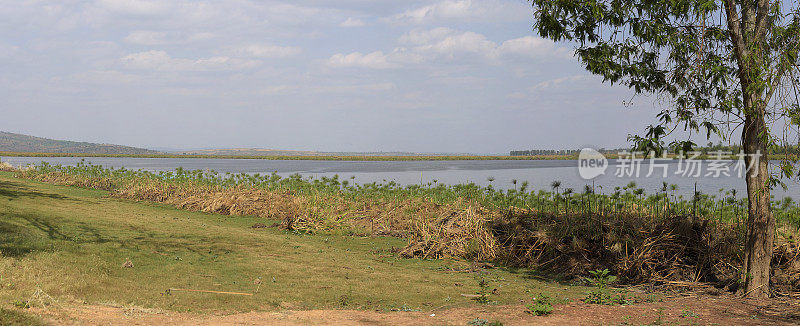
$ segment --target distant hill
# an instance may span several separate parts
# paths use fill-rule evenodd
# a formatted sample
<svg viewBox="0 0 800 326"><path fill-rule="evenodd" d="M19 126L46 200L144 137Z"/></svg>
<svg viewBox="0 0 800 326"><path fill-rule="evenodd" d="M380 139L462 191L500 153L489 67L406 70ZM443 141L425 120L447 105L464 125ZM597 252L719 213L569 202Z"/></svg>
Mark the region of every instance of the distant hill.
<svg viewBox="0 0 800 326"><path fill-rule="evenodd" d="M310 151L279 150L270 149L248 148L234 148L232 149L208 149L198 150L176 151L172 151L173 154L186 155L209 155L232 156L289 156L318 155L324 155L323 153Z"/></svg>
<svg viewBox="0 0 800 326"><path fill-rule="evenodd" d="M0 151L9 152L55 153L97 154L127 154L132 155L159 154L160 152L146 149L126 146L107 144L99 144L93 143L56 140L31 136L0 131Z"/></svg>

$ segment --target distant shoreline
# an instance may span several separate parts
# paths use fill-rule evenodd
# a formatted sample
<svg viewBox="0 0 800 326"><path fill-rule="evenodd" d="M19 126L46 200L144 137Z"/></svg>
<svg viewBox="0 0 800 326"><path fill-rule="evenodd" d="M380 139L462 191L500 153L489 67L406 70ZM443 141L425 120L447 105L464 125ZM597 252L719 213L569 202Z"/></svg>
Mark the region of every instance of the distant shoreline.
<svg viewBox="0 0 800 326"><path fill-rule="evenodd" d="M111 158L165 158L188 159L240 159L263 160L294 160L317 161L489 161L493 160L506 161L551 160L578 160L578 154L562 155L544 155L522 156L496 155L333 155L220 155L198 154L171 154L167 153L157 154L104 154L82 153L52 153L30 152L8 152L0 151L0 162L3 157L48 157ZM699 160L713 160L717 158L709 155L700 155L692 159ZM620 154L604 154L607 159L619 159ZM732 155L725 160L738 160L738 156ZM672 159L679 159L674 155L667 155ZM645 157L645 162L649 159Z"/></svg>
<svg viewBox="0 0 800 326"><path fill-rule="evenodd" d="M453 155L442 155L396 156L366 155L294 155L290 156L280 155L266 155L262 156L244 155L192 155L170 154L102 154L80 153L45 153L23 152L0 152L0 157L84 157L88 158L95 157L143 158L171 158L194 159L250 159L273 160L306 160L329 161L446 161L469 160L576 160L578 155L548 155L526 156L503 156ZM613 158L617 155L609 155L609 158Z"/></svg>
<svg viewBox="0 0 800 326"><path fill-rule="evenodd" d="M217 155L195 154L103 154L81 153L49 153L27 152L0 152L0 162L2 157L81 157L90 158L94 157L115 158L170 158L193 159L242 159L265 160L295 160L318 161L489 161L493 160L508 161L551 160L578 160L578 155L544 155L522 156L494 155L407 155L400 156L394 155ZM713 160L717 158L707 155L700 155L694 160ZM604 154L607 159L618 159L620 154ZM734 160L739 159L734 154L725 159ZM676 155L668 155L672 159L677 159Z"/></svg>

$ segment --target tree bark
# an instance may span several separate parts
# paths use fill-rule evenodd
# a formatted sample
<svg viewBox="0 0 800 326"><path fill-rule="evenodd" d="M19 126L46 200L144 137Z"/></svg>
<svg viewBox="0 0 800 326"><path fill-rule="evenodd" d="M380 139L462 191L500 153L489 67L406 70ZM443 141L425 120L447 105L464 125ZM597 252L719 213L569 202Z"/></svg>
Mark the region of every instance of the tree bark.
<svg viewBox="0 0 800 326"><path fill-rule="evenodd" d="M743 147L746 155L745 162L747 167L753 166L746 173L746 179L748 199L748 209L747 236L745 246L745 255L742 279L744 286L742 290L745 296L753 298L767 298L770 293L770 275L776 224L771 211L771 204L770 188L768 182L770 177L767 147L762 132L766 132L766 127L763 114L756 114L747 116L743 132ZM753 105L752 101L745 100L746 104Z"/></svg>
<svg viewBox="0 0 800 326"><path fill-rule="evenodd" d="M739 70L738 75L743 93L743 111L745 119L742 133L742 141L745 157L745 163L748 169L745 177L747 186L748 204L747 235L744 249L745 253L742 271L743 294L748 297L757 298L767 298L770 293L770 276L775 234L775 221L771 211L771 200L769 182L769 161L766 139L768 130L765 123L766 103L770 101L771 93L762 99L762 93L750 89L754 82L759 81L758 64L764 58L752 56L751 50L755 48L763 48L766 19L769 7L769 1L761 0L757 2L741 3L741 22L737 10L737 0L725 0L724 4L728 25L728 29Z"/></svg>

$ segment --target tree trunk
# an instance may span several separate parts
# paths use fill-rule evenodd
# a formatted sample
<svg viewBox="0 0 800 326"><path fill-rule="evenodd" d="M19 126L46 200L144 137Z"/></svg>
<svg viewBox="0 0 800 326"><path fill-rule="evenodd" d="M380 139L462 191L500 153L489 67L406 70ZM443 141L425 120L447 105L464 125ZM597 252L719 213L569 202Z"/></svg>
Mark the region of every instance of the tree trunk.
<svg viewBox="0 0 800 326"><path fill-rule="evenodd" d="M776 224L771 211L771 204L770 188L768 184L770 175L768 169L769 165L767 147L762 134L766 129L763 114L755 114L747 117L743 130L743 148L746 155L745 162L747 167L753 166L746 174L747 193L749 201L748 208L747 233L742 280L744 285L743 292L745 296L753 298L767 298L770 293L770 275ZM757 162L752 162L756 156L758 155Z"/></svg>
<svg viewBox="0 0 800 326"><path fill-rule="evenodd" d="M739 69L738 76L740 80L743 97L743 107L744 119L742 143L748 169L745 177L747 186L748 206L747 232L745 244L745 254L742 273L743 293L746 297L759 298L769 297L770 291L770 275L776 224L770 208L771 199L768 181L770 180L767 141L769 131L765 124L766 104L770 101L769 94L764 99L764 88L755 86L765 83L761 69L764 65L763 53L767 50L764 30L759 27L766 23L767 11L769 10L768 1L764 0L746 2L730 0L724 2L730 37ZM741 7L741 22L737 11L737 2Z"/></svg>

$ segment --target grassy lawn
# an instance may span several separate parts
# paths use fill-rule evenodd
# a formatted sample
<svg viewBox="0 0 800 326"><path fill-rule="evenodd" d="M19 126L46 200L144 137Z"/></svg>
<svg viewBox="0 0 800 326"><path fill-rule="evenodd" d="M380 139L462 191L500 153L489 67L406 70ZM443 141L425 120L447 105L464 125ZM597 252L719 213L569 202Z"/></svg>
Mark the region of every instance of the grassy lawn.
<svg viewBox="0 0 800 326"><path fill-rule="evenodd" d="M18 326L16 325L25 326L42 325L46 325L42 320L37 317L25 313L17 310L8 309L0 308L0 324L7 326Z"/></svg>
<svg viewBox="0 0 800 326"><path fill-rule="evenodd" d="M261 218L228 216L184 211L165 206L107 198L105 192L45 184L13 178L11 173L0 173L0 308L28 301L40 289L32 304L106 304L198 313L229 313L256 310L343 308L379 310L429 309L480 304L462 295L478 292L478 273L464 272L469 263L450 260L402 259L392 252L392 248L405 246L405 240L393 238L360 238L329 234L302 235L273 228L250 228L256 223L273 224ZM508 304L526 301L541 292L556 298L576 299L582 295L586 289L536 280L528 270L491 269L485 276L496 293L489 295L490 304ZM253 296L178 291L166 291L171 288L251 293ZM134 267L122 267L128 258ZM5 310L2 316L17 316Z"/></svg>

